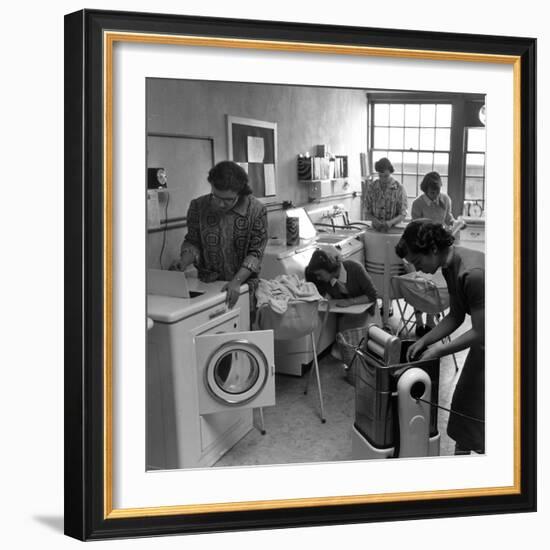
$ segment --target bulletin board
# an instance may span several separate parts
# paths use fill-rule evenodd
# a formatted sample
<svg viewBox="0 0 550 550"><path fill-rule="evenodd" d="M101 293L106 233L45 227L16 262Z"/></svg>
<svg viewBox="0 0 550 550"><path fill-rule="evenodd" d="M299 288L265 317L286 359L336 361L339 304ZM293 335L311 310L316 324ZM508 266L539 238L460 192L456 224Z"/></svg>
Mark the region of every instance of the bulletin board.
<svg viewBox="0 0 550 550"><path fill-rule="evenodd" d="M254 196L267 203L276 202L277 198L276 168L277 162L277 123L227 115L228 158L242 166L249 176L249 184L253 192Z"/></svg>

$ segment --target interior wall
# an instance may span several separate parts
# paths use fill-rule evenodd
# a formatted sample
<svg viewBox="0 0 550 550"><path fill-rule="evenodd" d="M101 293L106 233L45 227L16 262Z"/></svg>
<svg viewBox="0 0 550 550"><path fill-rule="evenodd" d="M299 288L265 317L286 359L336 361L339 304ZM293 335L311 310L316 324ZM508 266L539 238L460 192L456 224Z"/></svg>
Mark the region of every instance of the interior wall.
<svg viewBox="0 0 550 550"><path fill-rule="evenodd" d="M343 204L350 212L352 219L358 219L360 199L346 196L318 204L309 203L308 185L297 181L296 159L299 153L314 153L316 144L328 144L332 154L348 155L349 186L345 192L360 191L360 152L366 151L367 125L366 94L364 90L354 90L313 87L160 79L148 79L147 84L147 132L152 133L182 134L213 138L215 163L227 159L227 115L276 122L278 143L276 172L277 202L290 201L296 206L303 206L314 211L314 218L318 219L334 204ZM178 248L185 231L181 228L167 231L163 260L164 267L179 255ZM279 207L268 207L269 237L284 238L284 214ZM164 237L158 233L150 233L148 239L148 267L159 267L159 255ZM194 185L193 193L207 193L210 189L205 172L203 181ZM168 177L173 180L183 179L178 173ZM172 212L171 216L185 216L186 212Z"/></svg>

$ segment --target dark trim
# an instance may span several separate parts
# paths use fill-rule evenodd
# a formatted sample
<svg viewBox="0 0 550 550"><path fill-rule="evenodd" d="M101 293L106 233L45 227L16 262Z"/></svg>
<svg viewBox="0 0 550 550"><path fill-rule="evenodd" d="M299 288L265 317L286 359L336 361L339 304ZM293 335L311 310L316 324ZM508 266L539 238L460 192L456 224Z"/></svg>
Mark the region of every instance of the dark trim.
<svg viewBox="0 0 550 550"><path fill-rule="evenodd" d="M161 222L161 227L146 230L149 235L150 234L177 229L187 227L187 225L186 221L184 222L177 223L171 224L166 224L166 222Z"/></svg>
<svg viewBox="0 0 550 550"><path fill-rule="evenodd" d="M84 10L65 17L65 298L65 533L82 540L174 534L306 526L535 511L536 507L536 194L535 188L536 136L536 41L530 38L491 36L321 25L89 10ZM522 125L521 132L521 356L521 493L517 495L490 496L389 503L344 505L105 520L103 516L103 223L102 31L106 30L182 34L251 39L261 39L445 51L456 51L521 56Z"/></svg>
<svg viewBox="0 0 550 550"><path fill-rule="evenodd" d="M84 419L84 404L85 398L83 386L86 364L83 360L84 324L83 285L85 274L82 239L85 221L83 208L84 178L84 158L83 153L84 132L83 115L86 87L83 82L84 54L82 14L76 13L65 17L65 42L64 53L65 75L72 75L64 81L65 102L64 109L64 123L65 145L64 149L65 191L64 211L65 225L64 276L65 280L64 303L65 328L64 419L64 516L65 533L79 539L86 538L87 526L85 511L89 509L88 494L86 487L86 471L85 458L89 450L84 441L86 434Z"/></svg>
<svg viewBox="0 0 550 550"><path fill-rule="evenodd" d="M377 92L367 91L367 95L369 102L376 103L413 103L428 102L451 103L455 100L461 99L465 100L476 101L480 100L483 101L485 96L482 94L477 94L446 92L410 91L396 90L394 91L388 90Z"/></svg>

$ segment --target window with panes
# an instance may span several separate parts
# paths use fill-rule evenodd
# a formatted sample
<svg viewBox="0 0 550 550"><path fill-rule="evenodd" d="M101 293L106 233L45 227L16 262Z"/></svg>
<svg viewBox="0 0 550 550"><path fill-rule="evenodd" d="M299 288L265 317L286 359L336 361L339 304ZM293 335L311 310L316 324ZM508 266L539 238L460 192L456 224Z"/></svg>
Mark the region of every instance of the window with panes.
<svg viewBox="0 0 550 550"><path fill-rule="evenodd" d="M405 103L377 102L370 104L370 151L373 168L377 160L383 157L388 157L395 170L393 177L403 184L409 198L414 199L421 193L420 186L423 177L427 172L436 171L441 175L443 191L447 192L452 111L452 105L448 103L409 102Z"/></svg>
<svg viewBox="0 0 550 550"><path fill-rule="evenodd" d="M485 161L486 139L486 132L484 127L469 127L465 129L464 182L464 192L465 214L469 215L473 214L469 210L472 204L476 204L480 206L483 213L485 210Z"/></svg>

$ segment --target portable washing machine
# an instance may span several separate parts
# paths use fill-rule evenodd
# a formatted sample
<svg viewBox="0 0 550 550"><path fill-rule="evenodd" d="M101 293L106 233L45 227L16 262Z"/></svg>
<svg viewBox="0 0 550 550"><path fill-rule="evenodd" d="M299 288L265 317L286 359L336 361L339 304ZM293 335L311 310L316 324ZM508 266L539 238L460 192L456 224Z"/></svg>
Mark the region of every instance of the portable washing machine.
<svg viewBox="0 0 550 550"><path fill-rule="evenodd" d="M354 259L364 265L364 245L362 239L362 234L346 232L342 233L329 233L319 234L304 208L295 208L286 210L287 217L299 217L299 226L300 244L293 246L268 244L263 257L260 275L261 279L273 279L280 275L296 275L304 279L305 270L315 250L321 248L338 251L344 259ZM277 373L286 374L296 376L302 376L312 359L312 349L310 337L305 337L292 340L277 341L275 345L275 361ZM317 338L317 349L320 354L333 344L336 334L336 317L332 314L325 315L320 313L324 317L320 320Z"/></svg>
<svg viewBox="0 0 550 550"><path fill-rule="evenodd" d="M169 469L211 466L253 428L253 408L275 405L273 330L250 331L248 285L241 285L239 300L231 310L225 304L226 293L221 291L224 282L202 283L195 277L172 271L148 270L147 316L154 322L147 333L146 454L147 469Z"/></svg>
<svg viewBox="0 0 550 550"><path fill-rule="evenodd" d="M355 460L365 459L432 456L440 456L440 436L437 426L437 410L439 383L439 359L424 361L406 362L406 351L413 341L404 341L371 324L360 348L356 350L355 383L355 421L352 431L352 455ZM422 402L419 398L434 404Z"/></svg>

